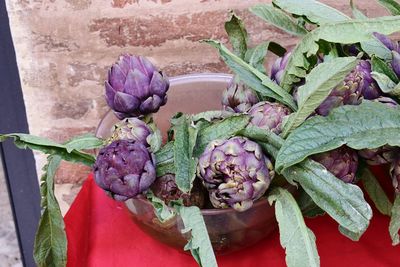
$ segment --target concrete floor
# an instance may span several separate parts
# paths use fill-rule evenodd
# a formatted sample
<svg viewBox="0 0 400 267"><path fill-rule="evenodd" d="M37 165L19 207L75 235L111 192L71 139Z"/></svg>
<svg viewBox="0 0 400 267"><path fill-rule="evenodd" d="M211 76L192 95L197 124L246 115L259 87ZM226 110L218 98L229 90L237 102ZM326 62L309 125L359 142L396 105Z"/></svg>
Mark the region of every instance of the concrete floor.
<svg viewBox="0 0 400 267"><path fill-rule="evenodd" d="M22 266L16 233L11 210L7 188L3 171L3 168L1 164L1 157L0 160L0 222L0 266L5 267L17 267Z"/></svg>

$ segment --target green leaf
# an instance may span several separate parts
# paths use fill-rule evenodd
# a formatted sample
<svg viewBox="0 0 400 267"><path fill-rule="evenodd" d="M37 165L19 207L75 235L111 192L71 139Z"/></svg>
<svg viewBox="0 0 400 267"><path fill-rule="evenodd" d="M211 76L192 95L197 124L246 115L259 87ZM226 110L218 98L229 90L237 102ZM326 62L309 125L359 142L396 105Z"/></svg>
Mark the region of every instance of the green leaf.
<svg viewBox="0 0 400 267"><path fill-rule="evenodd" d="M400 15L400 4L394 0L378 0L379 3L388 10L391 14L395 16Z"/></svg>
<svg viewBox="0 0 400 267"><path fill-rule="evenodd" d="M176 213L175 213L174 209L171 208L167 206L163 200L155 196L153 192L149 190L146 195L147 200L149 200L154 208L154 212L158 219L163 223L175 217Z"/></svg>
<svg viewBox="0 0 400 267"><path fill-rule="evenodd" d="M310 21L317 24L322 24L341 21L350 20L348 16L337 10L329 6L314 0L304 0L300 1L296 0L273 0L273 3L285 11L289 13L294 14L300 16L304 16Z"/></svg>
<svg viewBox="0 0 400 267"><path fill-rule="evenodd" d="M243 21L238 17L236 15L232 10L230 13L230 17L229 21L225 22L225 29L228 35L230 42L232 45L235 54L241 58L244 59L246 51L247 51L247 38L248 38L246 29L245 28Z"/></svg>
<svg viewBox="0 0 400 267"><path fill-rule="evenodd" d="M195 144L197 136L197 131L190 125L190 121L186 115L181 116L173 119L174 131L175 136L174 147L175 180L177 185L180 190L186 193L190 191L192 187L192 184L195 178L197 164L197 160L193 156L193 148Z"/></svg>
<svg viewBox="0 0 400 267"><path fill-rule="evenodd" d="M236 113L228 111L222 110L217 110L213 111L207 111L192 115L192 121L195 123L201 120L205 120L206 121L211 122L215 120L219 120L222 119L235 115Z"/></svg>
<svg viewBox="0 0 400 267"><path fill-rule="evenodd" d="M224 46L219 42L211 40L205 40L205 42L218 49L221 57L225 62L238 77L239 79L251 88L259 93L265 97L272 98L288 106L294 110L296 110L296 105L291 95L274 82L266 75L256 69L243 60L232 53Z"/></svg>
<svg viewBox="0 0 400 267"><path fill-rule="evenodd" d="M245 55L245 61L249 63L249 65L250 65L259 71L263 73L267 73L264 66L264 62L268 49L270 43L268 42L264 42L251 49L248 49Z"/></svg>
<svg viewBox="0 0 400 267"><path fill-rule="evenodd" d="M274 7L270 4L260 4L249 8L250 11L265 21L275 26L284 31L297 36L301 36L307 34L307 30L303 27L299 25L288 15L279 9Z"/></svg>
<svg viewBox="0 0 400 267"><path fill-rule="evenodd" d="M348 146L354 149L358 150L367 148L371 149L380 147L386 144L393 146L400 146L400 114L400 108L389 107L385 104L364 100L359 106L347 105L333 109L328 116L324 117L320 116L314 116L306 121L289 135L279 152L276 161L275 168L279 171L302 161L309 156L320 153L332 150L346 144Z"/></svg>
<svg viewBox="0 0 400 267"><path fill-rule="evenodd" d="M297 44L288 60L288 64L284 72L281 85L285 90L290 90L292 84L298 82L301 78L305 76L310 65L307 58L317 53L319 48L317 43L319 40L323 40L334 43L347 44L353 44L358 42L369 41L376 38L371 34L374 32L379 32L383 34L390 34L400 30L400 17L392 17L385 17L357 20L351 20L324 24L303 37L302 41Z"/></svg>
<svg viewBox="0 0 400 267"><path fill-rule="evenodd" d="M286 190L282 188L275 188L269 195L268 200L271 205L275 201L275 214L279 225L280 239L281 246L286 249L286 263L288 267L315 267L320 266L320 261L315 241L316 239L313 233L305 224L301 211L292 195Z"/></svg>
<svg viewBox="0 0 400 267"><path fill-rule="evenodd" d="M360 173L361 180L365 190L368 194L371 199L374 203L376 207L382 214L390 216L392 207L392 204L376 178L375 177L367 167L363 167Z"/></svg>
<svg viewBox="0 0 400 267"><path fill-rule="evenodd" d="M361 236L367 228L372 217L372 210L365 200L361 189L357 186L349 183L345 183L326 170L324 166L310 159L307 159L296 165L287 168L281 173L290 181L297 181L318 206L325 211L344 228L355 236Z"/></svg>
<svg viewBox="0 0 400 267"><path fill-rule="evenodd" d="M199 157L203 152L207 145L212 141L218 139L227 139L233 136L238 132L242 130L246 127L250 120L250 116L243 114L232 116L221 121L211 124L211 125L200 130L197 137L197 142L193 153L195 157Z"/></svg>
<svg viewBox="0 0 400 267"><path fill-rule="evenodd" d="M353 0L350 0L350 4L354 18L359 19L364 19L369 18L359 10L358 10L356 6L354 5Z"/></svg>
<svg viewBox="0 0 400 267"><path fill-rule="evenodd" d="M399 80L396 74L393 70L393 69L388 66L386 62L385 62L379 58L373 56L371 60L372 71L384 74L390 78L394 83L399 83Z"/></svg>
<svg viewBox="0 0 400 267"><path fill-rule="evenodd" d="M271 131L266 130L257 126L255 126L251 124L249 124L248 126L241 131L237 133L238 135L243 136L255 141L259 142L268 143L274 146L275 147L279 148L281 147L283 143L283 139Z"/></svg>
<svg viewBox="0 0 400 267"><path fill-rule="evenodd" d="M376 82L377 82L380 89L384 92L388 93L393 91L396 86L396 84L386 75L382 73L373 71L372 73L371 71L371 75Z"/></svg>
<svg viewBox="0 0 400 267"><path fill-rule="evenodd" d="M217 263L209 237L205 223L203 217L199 208L195 206L188 207L182 206L178 208L178 210L183 222L185 229L182 231L185 233L190 232L191 238L185 247L185 250L190 250L193 256L201 267L216 267Z"/></svg>
<svg viewBox="0 0 400 267"><path fill-rule="evenodd" d="M302 214L306 217L313 218L325 214L325 210L324 212L312 199L304 190L301 190L299 195L296 200L302 212Z"/></svg>
<svg viewBox="0 0 400 267"><path fill-rule="evenodd" d="M70 153L74 150L94 149L97 148L101 147L105 144L103 140L98 138L92 134L88 133L89 134L85 134L75 137L64 144L66 149L68 153Z"/></svg>
<svg viewBox="0 0 400 267"><path fill-rule="evenodd" d="M41 203L42 209L42 213L36 235L34 246L34 252L33 252L36 264L41 267L53 266L58 267L66 266L67 256L67 238L64 229L64 222L58 203L54 194L54 179L55 173L61 161L61 157L56 155L52 155L48 157L48 163L43 169L45 172L41 178L41 194L42 198Z"/></svg>
<svg viewBox="0 0 400 267"><path fill-rule="evenodd" d="M389 228L389 232L392 239L392 243L394 246L400 244L399 232L400 228L400 195L398 194L397 193L391 212L391 218Z"/></svg>
<svg viewBox="0 0 400 267"><path fill-rule="evenodd" d="M298 109L296 113L290 117L284 127L282 135L285 136L304 122L327 97L335 86L342 82L346 76L357 64L357 58L353 57L340 57L331 59L330 61L319 64L306 76L306 83L298 89Z"/></svg>
<svg viewBox="0 0 400 267"><path fill-rule="evenodd" d="M23 149L27 148L40 151L46 154L52 154L61 156L63 160L84 164L88 166L92 166L95 161L95 156L73 149L69 153L66 145L56 143L56 142L44 138L22 133L14 133L10 134L0 135L0 143L8 138L14 138L14 143L18 148Z"/></svg>
<svg viewBox="0 0 400 267"><path fill-rule="evenodd" d="M370 57L375 56L385 60L391 60L392 58L392 54L390 50L381 42L375 37L369 41L365 41L360 43L362 50L366 52Z"/></svg>

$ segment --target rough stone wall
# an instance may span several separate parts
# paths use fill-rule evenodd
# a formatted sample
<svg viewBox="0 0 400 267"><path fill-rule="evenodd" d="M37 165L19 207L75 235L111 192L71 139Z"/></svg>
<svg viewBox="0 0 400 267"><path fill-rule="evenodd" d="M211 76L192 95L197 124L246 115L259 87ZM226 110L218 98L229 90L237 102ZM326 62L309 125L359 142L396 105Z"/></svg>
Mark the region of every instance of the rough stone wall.
<svg viewBox="0 0 400 267"><path fill-rule="evenodd" d="M265 40L277 41L287 47L294 46L296 39L271 26L267 25L247 11L248 7L258 3L271 1L243 0L6 0L20 73L30 130L32 134L45 136L58 141L64 141L74 135L94 130L100 119L107 109L102 93L107 68L114 62L121 53L141 54L147 56L170 76L198 72L228 72L214 49L197 41L207 38L215 38L223 41L227 39L223 27L229 9L234 9L244 20L250 34L252 45ZM57 174L57 183L68 191L84 180L89 172L88 168L65 163ZM372 17L383 15L387 13L373 1L360 1L357 3L360 9ZM326 0L325 2L349 14L350 10L348 0ZM35 154L39 173L45 157Z"/></svg>

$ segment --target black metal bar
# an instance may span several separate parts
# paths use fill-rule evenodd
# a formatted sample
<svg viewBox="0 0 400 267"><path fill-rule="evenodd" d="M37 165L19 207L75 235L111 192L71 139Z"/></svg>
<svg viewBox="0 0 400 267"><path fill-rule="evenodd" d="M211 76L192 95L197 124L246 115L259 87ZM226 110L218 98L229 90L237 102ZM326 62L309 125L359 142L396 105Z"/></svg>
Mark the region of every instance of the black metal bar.
<svg viewBox="0 0 400 267"><path fill-rule="evenodd" d="M36 266L33 257L33 249L34 239L38 221L40 216L40 199L39 188L33 155L31 151L17 149L10 140L0 144L0 152L2 156L4 171L6 179L20 248L21 256L24 266ZM0 0L0 109L0 133L23 132L28 133L28 126L17 64L10 29L8 16L6 8L5 1Z"/></svg>

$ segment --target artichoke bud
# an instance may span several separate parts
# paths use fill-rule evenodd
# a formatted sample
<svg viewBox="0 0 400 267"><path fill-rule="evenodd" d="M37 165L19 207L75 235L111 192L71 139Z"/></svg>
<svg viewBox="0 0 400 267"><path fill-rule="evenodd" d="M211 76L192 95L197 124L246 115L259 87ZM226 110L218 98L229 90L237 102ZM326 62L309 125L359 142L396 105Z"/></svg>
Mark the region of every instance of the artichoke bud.
<svg viewBox="0 0 400 267"><path fill-rule="evenodd" d="M255 92L242 83L240 82L236 82L234 77L227 88L223 93L222 98L222 103L224 110L239 113L247 112L251 106L259 101L257 96Z"/></svg>
<svg viewBox="0 0 400 267"><path fill-rule="evenodd" d="M390 38L385 35L381 34L377 32L374 32L373 34L380 42L386 46L389 50L394 51L394 50L397 51L399 50L399 46L397 42L393 42Z"/></svg>
<svg viewBox="0 0 400 267"><path fill-rule="evenodd" d="M345 78L342 83L338 85L333 89L329 95L323 102L315 111L320 115L325 116L329 114L332 109L342 105L356 105L360 104L363 98L370 99L374 99L379 97L382 93L378 86L371 76L371 66L370 62L365 60L361 60L357 65Z"/></svg>
<svg viewBox="0 0 400 267"><path fill-rule="evenodd" d="M205 199L205 193L202 186L197 179L195 180L190 194L180 191L175 181L175 176L172 174L167 174L157 178L155 182L152 184L151 189L155 196L161 199L168 205L172 201L179 200L177 199L182 199L185 206L197 206L200 208L204 207Z"/></svg>
<svg viewBox="0 0 400 267"><path fill-rule="evenodd" d="M385 146L374 149L363 149L359 151L358 150L358 155L362 158L366 160L367 164L372 165L379 165L391 163L394 159L396 155L396 149L393 147L386 145Z"/></svg>
<svg viewBox="0 0 400 267"><path fill-rule="evenodd" d="M116 116L120 119L131 117L135 117L157 112L161 106L165 104L167 100L166 92L169 88L169 82L167 78L163 73L158 71L154 65L146 58L141 56L135 56L127 54L120 56L119 61L112 66L108 73L108 79L105 83L107 104L113 109Z"/></svg>
<svg viewBox="0 0 400 267"><path fill-rule="evenodd" d="M147 124L141 120L137 118L126 118L119 122L113 126L113 131L111 136L108 140L108 143L112 143L113 141L120 140L133 140L144 144L149 145L147 141L148 138L153 132Z"/></svg>
<svg viewBox="0 0 400 267"><path fill-rule="evenodd" d="M340 148L312 156L312 159L318 162L324 166L330 172L335 176L343 181L347 183L351 183L355 182L355 176L358 166L358 156L356 151L346 146L339 147Z"/></svg>
<svg viewBox="0 0 400 267"><path fill-rule="evenodd" d="M93 168L95 181L97 185L110 194L115 200L124 201L130 198L133 198L146 191L154 181L156 179L155 158L153 154L149 152L147 148L143 143L130 140L117 140L100 150Z"/></svg>
<svg viewBox="0 0 400 267"><path fill-rule="evenodd" d="M208 190L211 203L216 208L226 208L231 207L238 211L242 211L246 210L252 206L254 201L258 200L266 191L270 184L270 182L274 175L273 165L268 157L262 153L261 147L257 143L242 137L234 137L227 140L213 140L207 147L199 159L197 175L201 179Z"/></svg>
<svg viewBox="0 0 400 267"><path fill-rule="evenodd" d="M285 117L291 113L290 109L283 105L274 101L273 103L266 101L263 102L260 102L255 105L249 110L249 114L251 118L250 123L255 126L274 132L276 134L280 134L282 129L282 124Z"/></svg>
<svg viewBox="0 0 400 267"><path fill-rule="evenodd" d="M280 84L286 67L289 59L291 55L291 52L286 52L283 57L278 58L274 63L271 68L271 79L277 83L278 84Z"/></svg>

